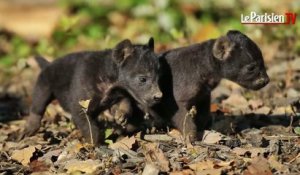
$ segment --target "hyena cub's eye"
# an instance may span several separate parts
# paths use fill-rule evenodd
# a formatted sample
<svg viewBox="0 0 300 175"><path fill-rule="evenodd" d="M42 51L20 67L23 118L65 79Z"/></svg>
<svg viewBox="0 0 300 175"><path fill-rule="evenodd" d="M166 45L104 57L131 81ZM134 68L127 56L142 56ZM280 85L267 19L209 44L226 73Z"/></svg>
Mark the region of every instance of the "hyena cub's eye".
<svg viewBox="0 0 300 175"><path fill-rule="evenodd" d="M253 72L255 70L256 66L257 65L252 64L252 65L247 66L247 71L249 72Z"/></svg>
<svg viewBox="0 0 300 175"><path fill-rule="evenodd" d="M147 77L143 76L140 76L139 79L140 84L141 83L145 83L147 81Z"/></svg>

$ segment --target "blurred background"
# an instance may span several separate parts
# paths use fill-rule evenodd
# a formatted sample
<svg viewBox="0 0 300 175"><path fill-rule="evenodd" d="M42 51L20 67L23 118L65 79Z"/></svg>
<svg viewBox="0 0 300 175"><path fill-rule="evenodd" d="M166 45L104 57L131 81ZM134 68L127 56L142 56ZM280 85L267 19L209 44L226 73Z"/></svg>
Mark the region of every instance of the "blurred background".
<svg viewBox="0 0 300 175"><path fill-rule="evenodd" d="M51 60L70 52L85 50L98 50L112 47L122 39L130 38L133 42L144 43L153 35L156 43L154 48L159 52L172 48L183 46L213 38L226 34L227 30L233 29L242 31L255 41L261 48L268 68L274 67L276 73L288 70L274 65L293 61L299 58L300 48L300 0L277 0L273 1L259 0L248 1L244 0L217 0L211 1L199 0L74 0L0 0L0 93L18 94L22 96L30 96L32 84L35 80L38 68L33 60L33 55L42 55ZM298 13L296 25L244 25L240 23L242 13L246 15L253 11L260 13L269 13L284 14L288 12ZM286 82L286 73L282 77L283 84L291 86L292 77ZM297 66L294 70L298 70Z"/></svg>

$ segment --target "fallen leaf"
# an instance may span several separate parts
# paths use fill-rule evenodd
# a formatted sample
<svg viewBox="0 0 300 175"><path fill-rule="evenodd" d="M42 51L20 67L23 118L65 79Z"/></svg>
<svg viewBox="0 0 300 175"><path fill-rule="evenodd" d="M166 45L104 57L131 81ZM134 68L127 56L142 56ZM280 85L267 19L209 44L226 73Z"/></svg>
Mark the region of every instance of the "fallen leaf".
<svg viewBox="0 0 300 175"><path fill-rule="evenodd" d="M285 166L279 162L278 161L278 157L274 155L271 155L268 159L268 161L270 165L272 168L282 172L284 171Z"/></svg>
<svg viewBox="0 0 300 175"><path fill-rule="evenodd" d="M166 157L163 152L159 147L157 143L148 143L144 145L143 144L145 158L147 163L153 163L159 167L160 171L164 172L168 172L170 170L169 165L170 164L168 159Z"/></svg>
<svg viewBox="0 0 300 175"><path fill-rule="evenodd" d="M245 155L247 152L251 154L250 158L251 156L251 158L256 157L259 155L261 155L268 151L266 148L257 148L253 147L249 148L244 148L236 147L233 149L233 153L234 153L240 156L245 156Z"/></svg>
<svg viewBox="0 0 300 175"><path fill-rule="evenodd" d="M117 142L110 145L109 144L109 148L114 149L114 150L120 148L127 150L130 150L131 149L133 144L136 143L136 138L134 136L130 137L127 136L122 139L118 141Z"/></svg>
<svg viewBox="0 0 300 175"><path fill-rule="evenodd" d="M98 160L94 160L90 159L83 161L74 159L69 161L65 164L64 169L66 169L68 174L69 173L70 173L78 171L85 173L90 174L94 173L95 171L102 167L104 167L104 164Z"/></svg>
<svg viewBox="0 0 300 175"><path fill-rule="evenodd" d="M90 99L88 100L83 100L79 101L80 106L84 108L85 109L87 109L89 105L90 101Z"/></svg>
<svg viewBox="0 0 300 175"><path fill-rule="evenodd" d="M58 157L62 152L62 150L60 149L56 149L58 150L52 150L46 153L41 157L38 159L44 161L48 160L52 160L51 159L53 156Z"/></svg>
<svg viewBox="0 0 300 175"><path fill-rule="evenodd" d="M53 172L41 171L43 172L34 172L30 174L32 175L53 175Z"/></svg>
<svg viewBox="0 0 300 175"><path fill-rule="evenodd" d="M196 172L196 175L221 175L222 173L222 169L207 169L209 170L205 170Z"/></svg>
<svg viewBox="0 0 300 175"><path fill-rule="evenodd" d="M251 100L248 101L250 102L248 102L251 109L255 110L263 106L263 104L262 100L258 99L253 100L252 98Z"/></svg>
<svg viewBox="0 0 300 175"><path fill-rule="evenodd" d="M210 112L217 112L219 109L218 105L214 103L210 105Z"/></svg>
<svg viewBox="0 0 300 175"><path fill-rule="evenodd" d="M19 162L24 166L28 166L29 162L30 164L30 159L33 155L33 154L36 150L37 149L41 149L41 146L39 145L35 146L30 146L26 148L19 150L14 150L11 156L11 158Z"/></svg>
<svg viewBox="0 0 300 175"><path fill-rule="evenodd" d="M159 174L159 170L157 166L151 163L147 163L144 168L142 175L158 175Z"/></svg>
<svg viewBox="0 0 300 175"><path fill-rule="evenodd" d="M197 175L200 173L201 174L205 174L204 172L206 172L206 174L217 174L221 174L221 171L226 168L230 166L233 162L233 160L225 162L226 161L219 161L206 160L192 164L189 165L190 168L195 171Z"/></svg>
<svg viewBox="0 0 300 175"><path fill-rule="evenodd" d="M180 131L176 129L172 129L169 133L168 131L168 135L176 139L183 139L182 135Z"/></svg>
<svg viewBox="0 0 300 175"><path fill-rule="evenodd" d="M262 114L266 115L270 114L271 110L269 107L264 106L264 107L259 108L255 110L254 111L255 114Z"/></svg>
<svg viewBox="0 0 300 175"><path fill-rule="evenodd" d="M170 175L195 175L195 172L191 171L193 170L187 169L186 170L178 171L171 172Z"/></svg>
<svg viewBox="0 0 300 175"><path fill-rule="evenodd" d="M47 165L44 161L33 160L35 161L33 161L29 163L30 169L32 172L41 172L49 170L50 166L51 165Z"/></svg>
<svg viewBox="0 0 300 175"><path fill-rule="evenodd" d="M113 141L109 139L106 139L113 133L113 129L106 129L105 132L105 143L107 143L109 145L113 144Z"/></svg>
<svg viewBox="0 0 300 175"><path fill-rule="evenodd" d="M234 160L230 160L232 161L219 161L215 162L215 165L219 167L225 167L229 166L233 164Z"/></svg>
<svg viewBox="0 0 300 175"><path fill-rule="evenodd" d="M211 130L205 130L202 138L202 142L209 144L213 144L217 143L221 140L226 138L227 136L224 135L218 132Z"/></svg>
<svg viewBox="0 0 300 175"><path fill-rule="evenodd" d="M232 107L239 109L243 109L248 108L248 103L246 99L241 94L236 92L237 93L232 93L227 99L222 101L222 105Z"/></svg>
<svg viewBox="0 0 300 175"><path fill-rule="evenodd" d="M269 163L268 162L265 158L261 157L256 157L251 161L251 165L250 165L246 168L248 169L244 171L244 175L272 175L272 174Z"/></svg>
<svg viewBox="0 0 300 175"><path fill-rule="evenodd" d="M272 112L273 115L284 115L293 114L293 110L292 110L291 106L286 106L284 107L276 107Z"/></svg>
<svg viewBox="0 0 300 175"><path fill-rule="evenodd" d="M192 36L192 40L195 42L200 42L208 39L209 38L214 38L220 35L220 32L217 26L213 23L209 23L203 26L196 32L194 36Z"/></svg>
<svg viewBox="0 0 300 175"><path fill-rule="evenodd" d="M210 160L207 160L203 161L192 164L189 165L190 168L195 171L200 171L208 169L213 169L214 167L214 162Z"/></svg>
<svg viewBox="0 0 300 175"><path fill-rule="evenodd" d="M295 133L299 135L300 135L300 127L295 127L294 130Z"/></svg>
<svg viewBox="0 0 300 175"><path fill-rule="evenodd" d="M15 33L24 38L28 40L39 41L40 38L50 37L59 21L62 15L64 14L63 9L58 7L55 3L55 1L42 1L38 3L28 1L25 5L20 1L19 3L15 3L10 1L1 1L0 6L0 25L5 29L11 32Z"/></svg>

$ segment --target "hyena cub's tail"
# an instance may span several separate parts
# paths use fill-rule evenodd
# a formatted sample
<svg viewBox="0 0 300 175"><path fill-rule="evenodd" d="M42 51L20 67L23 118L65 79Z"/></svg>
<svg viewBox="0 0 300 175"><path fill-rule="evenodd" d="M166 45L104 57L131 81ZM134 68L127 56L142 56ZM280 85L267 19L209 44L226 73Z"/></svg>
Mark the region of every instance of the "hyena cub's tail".
<svg viewBox="0 0 300 175"><path fill-rule="evenodd" d="M41 56L36 56L35 59L41 69L43 69L49 65L50 65L50 62L46 60L46 59Z"/></svg>

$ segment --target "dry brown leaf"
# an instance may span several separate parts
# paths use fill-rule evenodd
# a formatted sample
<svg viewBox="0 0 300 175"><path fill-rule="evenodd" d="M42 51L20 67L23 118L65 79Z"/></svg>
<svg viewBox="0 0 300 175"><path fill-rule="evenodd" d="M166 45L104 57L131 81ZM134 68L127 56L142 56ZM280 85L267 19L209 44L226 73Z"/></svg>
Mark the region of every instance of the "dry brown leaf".
<svg viewBox="0 0 300 175"><path fill-rule="evenodd" d="M261 155L267 151L265 148L257 148L253 147L249 148L243 148L237 147L233 149L233 153L236 153L237 155L244 156L248 151L251 155L251 158L256 157L259 155Z"/></svg>
<svg viewBox="0 0 300 175"><path fill-rule="evenodd" d="M183 137L180 131L176 129L172 129L169 133L168 131L168 135L176 139L177 140L183 140Z"/></svg>
<svg viewBox="0 0 300 175"><path fill-rule="evenodd" d="M190 164L189 167L193 170L197 172L198 171L200 171L210 169L214 169L214 162L211 160L206 160L204 161L199 162L192 164Z"/></svg>
<svg viewBox="0 0 300 175"><path fill-rule="evenodd" d="M84 161L74 159L72 160L71 160L66 163L64 168L67 170L67 173L71 173L76 171L80 171L84 173L91 174L93 173L100 168L104 166L99 160L93 160L89 159Z"/></svg>
<svg viewBox="0 0 300 175"><path fill-rule="evenodd" d="M232 93L227 99L222 101L222 105L233 107L239 109L243 109L248 108L248 103L246 99L239 93Z"/></svg>
<svg viewBox="0 0 300 175"><path fill-rule="evenodd" d="M50 167L50 165L48 165L43 161L35 160L31 162L30 161L29 167L30 165L30 170L33 172L41 172L48 171Z"/></svg>
<svg viewBox="0 0 300 175"><path fill-rule="evenodd" d="M232 161L221 161L215 162L215 165L219 167L225 167L229 166L233 164L234 160L230 160Z"/></svg>
<svg viewBox="0 0 300 175"><path fill-rule="evenodd" d="M195 175L195 172L191 171L193 170L187 169L186 170L178 171L171 172L170 175Z"/></svg>
<svg viewBox="0 0 300 175"><path fill-rule="evenodd" d="M127 136L122 139L118 141L117 142L110 145L109 144L109 148L114 149L114 150L117 149L121 148L126 150L130 150L132 148L133 144L137 143L136 142L136 138L134 136L130 137Z"/></svg>
<svg viewBox="0 0 300 175"><path fill-rule="evenodd" d="M271 110L269 107L264 106L255 110L254 111L255 114L262 114L266 115L270 114Z"/></svg>
<svg viewBox="0 0 300 175"><path fill-rule="evenodd" d="M196 172L196 175L221 175L222 173L222 169L207 169L209 170L205 170Z"/></svg>
<svg viewBox="0 0 300 175"><path fill-rule="evenodd" d="M34 172L30 174L32 175L53 175L53 172L41 171L43 172Z"/></svg>
<svg viewBox="0 0 300 175"><path fill-rule="evenodd" d="M60 18L64 13L62 9L53 1L27 1L26 5L19 1L19 3L10 1L0 1L0 25L5 29L11 32L15 33L24 38L30 40L37 41L41 38L50 37L54 30Z"/></svg>
<svg viewBox="0 0 300 175"><path fill-rule="evenodd" d="M210 105L210 112L217 112L219 109L218 105L214 103Z"/></svg>
<svg viewBox="0 0 300 175"><path fill-rule="evenodd" d="M157 166L151 163L147 163L144 168L143 171L142 175L157 175L159 174L159 170Z"/></svg>
<svg viewBox="0 0 300 175"><path fill-rule="evenodd" d="M221 173L221 169L222 170L227 167L232 165L233 161L233 160L225 162L226 161L218 161L207 160L199 162L192 164L188 166L198 174L204 170L215 172ZM218 170L219 171L214 171L214 170Z"/></svg>
<svg viewBox="0 0 300 175"><path fill-rule="evenodd" d="M268 161L271 167L279 171L283 172L286 167L282 164L279 162L278 163L278 159L277 156L273 155L271 155L268 159Z"/></svg>
<svg viewBox="0 0 300 175"><path fill-rule="evenodd" d="M37 149L41 149L41 146L39 145L35 146L30 146L26 148L19 150L14 150L11 156L11 158L19 162L24 166L28 166L29 162L30 164L30 159L33 155L33 154L36 150Z"/></svg>
<svg viewBox="0 0 300 175"><path fill-rule="evenodd" d="M170 170L169 165L170 164L168 160L161 149L157 146L160 146L156 143L148 143L144 145L143 144L145 158L147 163L153 163L159 167L161 172L168 172Z"/></svg>
<svg viewBox="0 0 300 175"><path fill-rule="evenodd" d="M261 157L255 157L252 161L251 163L252 164L247 167L247 170L244 171L244 175L272 175L272 173L268 162L265 158Z"/></svg>
<svg viewBox="0 0 300 175"><path fill-rule="evenodd" d="M192 36L192 40L195 42L200 42L206 40L210 38L214 38L220 35L220 31L219 31L217 26L215 24L211 23L208 24L203 26L198 30L194 36Z"/></svg>
<svg viewBox="0 0 300 175"><path fill-rule="evenodd" d="M213 144L217 143L222 139L226 138L226 136L218 132L211 130L205 130L202 138L202 142L209 144Z"/></svg>
<svg viewBox="0 0 300 175"><path fill-rule="evenodd" d="M293 110L292 110L291 106L286 106L284 107L276 107L272 112L273 115L282 115L293 114Z"/></svg>
<svg viewBox="0 0 300 175"><path fill-rule="evenodd" d="M254 99L256 100L251 99L252 100L248 100L250 101L248 102L250 107L252 108L250 109L257 109L263 106L263 101L259 99Z"/></svg>
<svg viewBox="0 0 300 175"><path fill-rule="evenodd" d="M217 106L219 105L214 103L210 105L210 112L215 112L220 111L224 113L228 113L231 111L227 108Z"/></svg>

